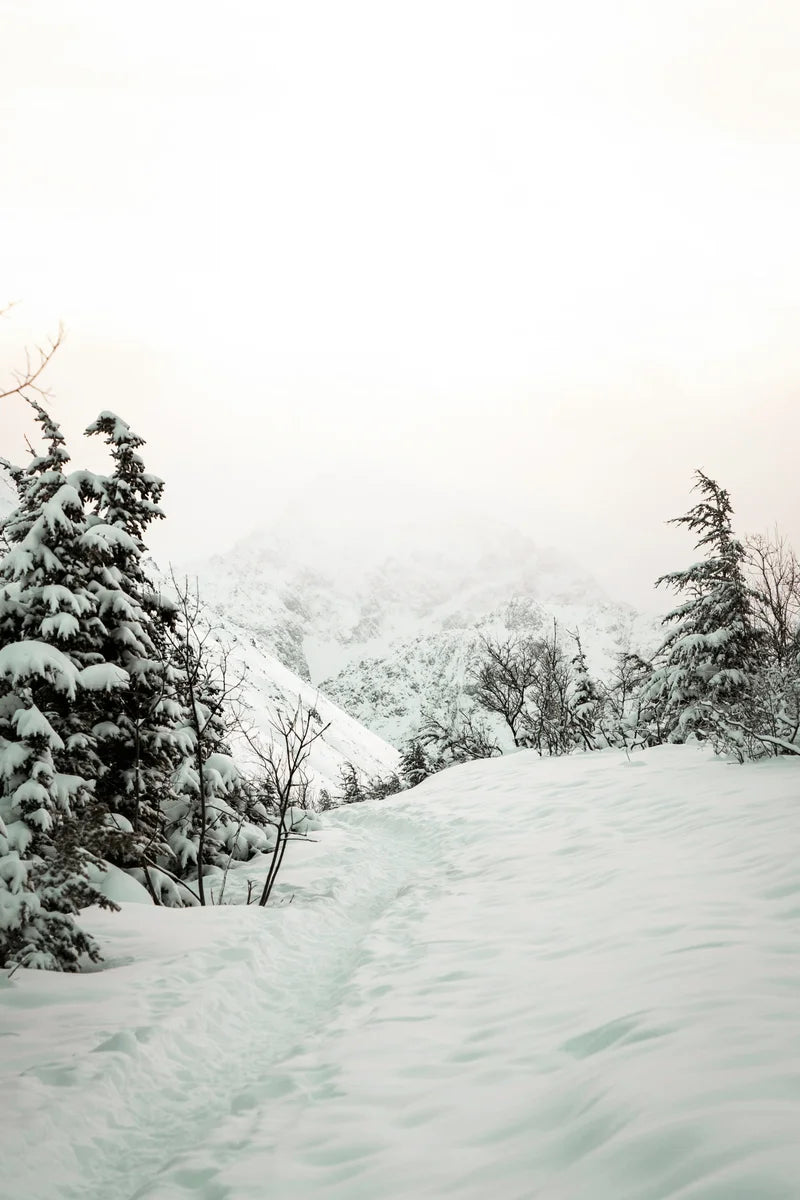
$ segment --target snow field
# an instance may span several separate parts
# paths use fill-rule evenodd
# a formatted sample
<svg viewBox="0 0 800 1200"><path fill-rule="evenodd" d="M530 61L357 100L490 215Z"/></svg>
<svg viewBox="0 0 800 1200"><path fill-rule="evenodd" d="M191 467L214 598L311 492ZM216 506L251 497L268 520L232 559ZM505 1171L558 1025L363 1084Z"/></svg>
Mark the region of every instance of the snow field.
<svg viewBox="0 0 800 1200"><path fill-rule="evenodd" d="M541 761L527 752L445 771L408 794L332 814L314 842L293 845L277 907L176 912L128 903L119 915L92 912L88 919L108 951L107 970L72 978L20 972L0 989L3 1091L21 1098L3 1125L0 1149L9 1195L22 1198L181 1200L445 1198L464 1200L790 1200L800 1193L800 764L782 761L737 767L685 747L663 747L628 760L617 752ZM228 886L243 890L250 864Z"/></svg>

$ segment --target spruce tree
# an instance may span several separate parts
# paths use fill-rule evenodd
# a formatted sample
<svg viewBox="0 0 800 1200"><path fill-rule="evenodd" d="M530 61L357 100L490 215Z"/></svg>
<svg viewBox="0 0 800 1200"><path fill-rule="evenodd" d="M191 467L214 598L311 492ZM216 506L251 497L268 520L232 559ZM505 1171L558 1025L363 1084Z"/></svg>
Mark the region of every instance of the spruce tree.
<svg viewBox="0 0 800 1200"><path fill-rule="evenodd" d="M601 697L597 687L589 673L585 653L582 647L579 632L572 635L576 643L576 652L572 659L573 677L571 707L573 722L585 750L593 750L597 748L595 731L601 707Z"/></svg>
<svg viewBox="0 0 800 1200"><path fill-rule="evenodd" d="M341 792L340 800L344 804L363 803L367 798L362 783L354 764L348 761L343 764L340 768Z"/></svg>
<svg viewBox="0 0 800 1200"><path fill-rule="evenodd" d="M422 744L417 739L412 739L405 748L402 753L399 766L401 776L408 788L415 787L432 773L432 768L428 761Z"/></svg>
<svg viewBox="0 0 800 1200"><path fill-rule="evenodd" d="M113 468L108 476L81 474L78 481L91 507L85 540L105 552L103 563L90 585L108 633L103 648L107 660L120 666L129 677L129 688L115 697L93 730L103 745L105 768L97 786L98 795L119 827L132 830L131 838L117 837L116 850L110 846L107 853L123 866L132 866L167 850L162 805L169 793L171 777L180 760L179 732L183 713L178 681L179 672L172 661L168 634L176 619L175 608L161 601L149 574L143 537L150 523L164 516L159 504L164 481L146 471L139 450L144 442L123 419L105 410L85 433L104 437L110 449Z"/></svg>
<svg viewBox="0 0 800 1200"><path fill-rule="evenodd" d="M648 696L655 701L661 723L667 727L671 741L682 741L691 735L706 737L744 698L759 639L754 629L751 610L751 593L744 576L744 548L732 531L732 509L728 492L698 469L695 488L702 498L687 514L670 522L685 527L697 536L696 548L703 550L706 558L686 569L659 577L656 586L667 584L688 598L663 619L669 630L658 656L659 663L648 687Z"/></svg>
<svg viewBox="0 0 800 1200"><path fill-rule="evenodd" d="M104 661L101 647L105 630L86 582L89 566L82 539L86 527L80 495L63 470L70 459L59 427L39 402L29 401L45 442L44 454L35 456L27 469L13 468L20 504L3 525L9 549L0 563L0 708L0 955L3 961L29 966L74 970L83 951L97 958L97 948L72 920L80 907L101 899L87 879L103 820L93 791L101 768L94 737L86 733L80 713L100 688L122 689L128 680Z"/></svg>
<svg viewBox="0 0 800 1200"><path fill-rule="evenodd" d="M92 810L90 786L81 777L58 769L67 747L37 702L75 697L78 675L68 657L47 644L30 641L7 645L0 652L0 687L5 693L0 703L0 964L76 971L82 953L95 960L100 956L94 940L76 925L73 918L81 908L93 903L108 904L89 882L88 867L95 861L83 845L84 813Z"/></svg>

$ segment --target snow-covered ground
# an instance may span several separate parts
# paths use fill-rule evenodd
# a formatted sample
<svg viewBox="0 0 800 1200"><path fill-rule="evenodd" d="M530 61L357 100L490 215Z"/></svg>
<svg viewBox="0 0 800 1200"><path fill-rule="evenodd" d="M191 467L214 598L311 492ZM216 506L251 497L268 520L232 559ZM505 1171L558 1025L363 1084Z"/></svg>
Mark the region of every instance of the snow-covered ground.
<svg viewBox="0 0 800 1200"><path fill-rule="evenodd" d="M452 769L399 797L330 814L312 842L294 843L275 907L172 911L129 902L119 914L92 912L86 918L106 948L105 970L75 977L18 972L0 985L2 1116L0 1123L0 1192L17 1200L252 1200L326 1197L332 1200L532 1200L789 1200L800 1195L800 763L783 761L736 767L689 748L663 747L628 760L616 752L540 762L531 752ZM232 886L241 891L253 864L239 870Z"/></svg>

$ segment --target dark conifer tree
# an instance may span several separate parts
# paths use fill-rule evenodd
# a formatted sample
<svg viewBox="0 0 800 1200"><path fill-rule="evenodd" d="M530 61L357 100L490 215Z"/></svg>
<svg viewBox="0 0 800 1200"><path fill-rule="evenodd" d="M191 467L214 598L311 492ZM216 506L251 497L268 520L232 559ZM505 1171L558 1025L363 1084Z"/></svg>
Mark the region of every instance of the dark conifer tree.
<svg viewBox="0 0 800 1200"><path fill-rule="evenodd" d="M118 827L133 834L108 851L123 865L132 865L165 851L162 805L180 758L177 732L183 720L178 671L171 659L169 633L176 620L176 608L162 601L147 567L144 534L151 523L164 516L159 504L164 487L162 480L146 471L139 450L144 442L122 419L106 410L87 428L87 435L103 435L110 449L113 468L108 476L81 474L77 480L92 508L87 523L86 541L102 550L105 557L90 586L107 629L104 655L128 674L130 685L107 709L93 731L103 742L105 769L98 783L98 793Z"/></svg>
<svg viewBox="0 0 800 1200"><path fill-rule="evenodd" d="M422 745L417 739L412 739L402 753L399 766L402 779L409 788L416 786L429 776L433 772Z"/></svg>
<svg viewBox="0 0 800 1200"><path fill-rule="evenodd" d="M732 531L732 509L728 492L698 469L695 488L702 498L685 516L672 520L697 535L696 547L704 552L705 558L686 569L662 576L656 583L669 585L687 598L663 619L669 630L658 656L658 663L648 689L672 741L684 741L689 735L706 736L726 713L732 712L745 694L758 643L751 612L751 594L744 575L744 548Z"/></svg>
<svg viewBox="0 0 800 1200"><path fill-rule="evenodd" d="M340 769L341 789L341 802L345 804L360 803L366 800L367 796L360 778L354 764L347 761Z"/></svg>
<svg viewBox="0 0 800 1200"><path fill-rule="evenodd" d="M576 643L576 652L572 660L572 693L571 706L573 722L580 742L585 750L593 750L597 748L595 731L601 707L601 697L596 684L589 674L585 653L581 644L580 635L576 632L573 636Z"/></svg>
<svg viewBox="0 0 800 1200"><path fill-rule="evenodd" d="M123 690L126 675L106 662L101 649L105 631L87 581L89 569L82 540L85 529L82 499L64 471L69 458L60 429L40 403L30 401L46 447L25 470L13 468L20 504L3 526L9 549L0 563L0 911L0 958L5 962L67 970L75 969L82 952L98 957L94 943L72 920L80 907L101 899L89 880L89 866L98 864L92 850L103 821L94 790L101 769L95 740L85 729L80 715L98 690Z"/></svg>

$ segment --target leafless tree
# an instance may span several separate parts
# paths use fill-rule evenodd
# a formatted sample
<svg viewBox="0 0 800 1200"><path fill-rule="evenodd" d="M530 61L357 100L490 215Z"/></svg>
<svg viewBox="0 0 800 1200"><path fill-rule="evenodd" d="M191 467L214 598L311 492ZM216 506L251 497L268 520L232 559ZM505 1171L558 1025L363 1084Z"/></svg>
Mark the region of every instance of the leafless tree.
<svg viewBox="0 0 800 1200"><path fill-rule="evenodd" d="M761 535L749 536L745 542L745 558L749 582L752 589L757 622L766 636L771 658L781 667L791 659L795 659L800 649L800 561L783 535L776 529L771 538Z"/></svg>
<svg viewBox="0 0 800 1200"><path fill-rule="evenodd" d="M250 729L241 729L259 764L263 792L270 797L276 828L276 839L272 852L266 878L258 902L263 908L268 903L281 867L292 830L291 810L295 807L307 808L309 783L307 764L312 745L329 729L329 723L320 727L313 708L305 707L300 700L291 714L280 713L271 724L273 736L265 747Z"/></svg>
<svg viewBox="0 0 800 1200"><path fill-rule="evenodd" d="M468 673L468 692L482 708L499 716L509 728L515 746L521 745L521 737L525 724L526 705L530 693L537 683L543 644L539 639L511 636L503 640L482 636L480 640L481 659Z"/></svg>
<svg viewBox="0 0 800 1200"><path fill-rule="evenodd" d="M529 690L530 701L522 713L523 744L534 747L540 755L546 753L552 755L568 753L574 743L574 733L570 703L571 669L570 663L559 641L557 623L554 619L552 634L538 642L538 652L533 680Z"/></svg>
<svg viewBox="0 0 800 1200"><path fill-rule="evenodd" d="M717 748L736 755L740 761L769 755L800 754L800 562L788 542L776 529L772 536L754 535L745 540L745 563L756 627L762 636L758 655L749 674L746 687L737 705L719 717L715 730Z"/></svg>
<svg viewBox="0 0 800 1200"><path fill-rule="evenodd" d="M500 747L487 728L474 713L467 712L456 703L447 714L431 713L423 714L421 727L415 739L421 745L431 751L438 767L479 759L491 758L502 753Z"/></svg>

